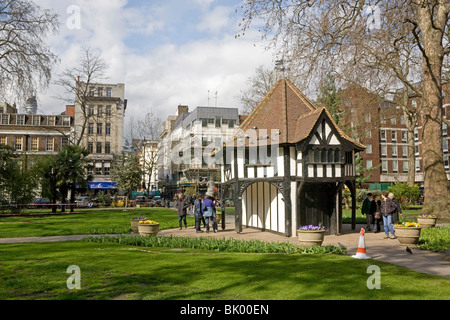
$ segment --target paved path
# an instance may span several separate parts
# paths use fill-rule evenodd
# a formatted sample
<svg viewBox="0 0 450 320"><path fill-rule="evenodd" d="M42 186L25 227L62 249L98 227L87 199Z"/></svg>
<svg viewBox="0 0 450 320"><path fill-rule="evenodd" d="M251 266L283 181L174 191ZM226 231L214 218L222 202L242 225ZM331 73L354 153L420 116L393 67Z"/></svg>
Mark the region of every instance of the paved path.
<svg viewBox="0 0 450 320"><path fill-rule="evenodd" d="M409 268L416 271L450 278L450 260L448 255L412 248L413 254L406 254L406 247L399 244L398 240L388 239L383 239L384 233L375 233L369 232L365 234L365 242L367 255L375 260L387 262ZM219 229L217 233L210 232L196 233L194 227L183 228L182 230L176 229L162 230L158 235L165 236L200 237L233 238L247 240L255 239L263 241L284 242L290 242L297 244L297 237L290 238L270 232L263 232L259 230L248 228L244 228L241 234L235 233L234 216L227 216L226 225L226 230ZM343 234L336 236L326 236L322 245L342 245L346 247L348 255L355 255L359 241L359 231L363 225L357 225L355 230L351 230L351 226L347 224L343 224ZM0 244L11 243L42 242L76 241L92 235L74 235L72 236L36 237L20 238L0 238Z"/></svg>

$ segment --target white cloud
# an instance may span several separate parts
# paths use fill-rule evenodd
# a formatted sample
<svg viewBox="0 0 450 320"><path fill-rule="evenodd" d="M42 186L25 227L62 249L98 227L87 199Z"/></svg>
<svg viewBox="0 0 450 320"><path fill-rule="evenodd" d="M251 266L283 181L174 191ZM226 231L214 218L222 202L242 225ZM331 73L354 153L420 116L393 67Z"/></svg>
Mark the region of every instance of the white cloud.
<svg viewBox="0 0 450 320"><path fill-rule="evenodd" d="M236 97L245 86L248 77L252 76L256 67L262 64L269 65L272 61L271 54L263 50L262 46L253 46L260 38L255 34L249 33L244 37L234 38L238 18L232 16L233 7L215 6L213 0L193 0L202 8L198 11L198 17L190 18L196 22L197 30L203 33L178 41L169 39L162 42L167 26L182 31L187 21L167 14L170 8L163 5L190 5L180 1L167 1L157 6L142 5L142 7L128 6L126 0L115 0L89 1L83 0L76 3L82 9L81 30L68 30L63 24L60 34L52 39L52 45L60 56L62 65L55 71L55 75L66 67L76 62L82 47L98 48L109 65L109 82L124 83L128 102L127 114L139 115L151 110L164 119L175 112L178 104L188 104L192 110L197 106L208 104L208 90L210 90L210 104L215 106L214 93L218 91L218 106L239 107ZM41 112L51 113L64 111L64 102L53 99L52 96L57 95L60 89L53 86L39 95ZM39 0L41 7L53 8L59 12L64 23L67 18L66 9L75 1ZM130 36L134 37L132 44L137 47L128 47ZM214 37L206 38L206 34Z"/></svg>

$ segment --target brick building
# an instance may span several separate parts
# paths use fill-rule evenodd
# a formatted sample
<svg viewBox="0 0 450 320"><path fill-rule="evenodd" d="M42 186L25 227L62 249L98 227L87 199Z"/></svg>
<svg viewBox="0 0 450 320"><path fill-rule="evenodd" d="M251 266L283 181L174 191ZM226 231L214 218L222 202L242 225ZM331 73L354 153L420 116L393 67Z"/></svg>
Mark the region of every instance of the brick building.
<svg viewBox="0 0 450 320"><path fill-rule="evenodd" d="M363 168L376 168L366 174L372 175L367 183L375 188L384 188L389 184L397 182L406 182L409 169L415 170L415 180L421 187L424 180L422 154L422 129L423 117L419 112L413 133L408 131L406 120L400 107L384 102L380 102L377 97L360 88L353 87L342 91L342 105L343 113L341 121L345 129L368 148L360 154L363 161ZM449 141L445 122L442 127L442 140L444 156L444 165L450 180L450 175L448 145ZM445 85L443 92L443 114L445 118L450 115L450 86ZM414 168L410 168L408 153L408 139L409 135L414 135ZM414 98L409 101L411 108L420 108L421 98Z"/></svg>

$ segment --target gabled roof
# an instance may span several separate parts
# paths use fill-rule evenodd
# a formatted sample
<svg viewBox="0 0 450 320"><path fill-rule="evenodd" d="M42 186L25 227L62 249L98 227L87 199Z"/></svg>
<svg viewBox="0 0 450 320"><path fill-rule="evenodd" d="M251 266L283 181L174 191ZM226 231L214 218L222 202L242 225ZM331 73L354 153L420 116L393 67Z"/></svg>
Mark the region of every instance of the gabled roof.
<svg viewBox="0 0 450 320"><path fill-rule="evenodd" d="M282 144L295 144L307 139L310 135L320 117L325 113L330 122L339 134L341 138L353 144L355 148L360 151L364 150L366 147L344 133L336 124L326 108L318 108L287 79L280 79L272 88L240 126L238 130L245 133L255 130L257 133L246 140L245 146L258 145L269 145L273 143ZM267 137L261 137L258 133L261 130L267 130ZM272 130L276 131L279 130L276 137L270 137ZM259 141L250 141L256 136Z"/></svg>
<svg viewBox="0 0 450 320"><path fill-rule="evenodd" d="M297 119L303 114L308 113L317 109L309 99L305 96L287 79L280 79L255 108L245 121L241 124L240 129L246 131L253 128L270 130L275 129L280 130L279 144L288 143L294 138Z"/></svg>

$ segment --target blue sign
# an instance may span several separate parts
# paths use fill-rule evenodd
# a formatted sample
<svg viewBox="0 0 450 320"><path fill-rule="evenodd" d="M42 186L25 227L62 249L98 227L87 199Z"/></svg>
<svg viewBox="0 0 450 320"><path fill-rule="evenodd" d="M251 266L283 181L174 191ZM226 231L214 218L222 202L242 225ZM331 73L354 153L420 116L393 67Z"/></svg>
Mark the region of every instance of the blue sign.
<svg viewBox="0 0 450 320"><path fill-rule="evenodd" d="M89 183L89 188L92 189L116 189L117 187L117 183L115 182L93 182Z"/></svg>

